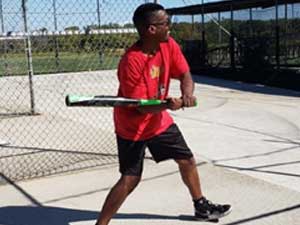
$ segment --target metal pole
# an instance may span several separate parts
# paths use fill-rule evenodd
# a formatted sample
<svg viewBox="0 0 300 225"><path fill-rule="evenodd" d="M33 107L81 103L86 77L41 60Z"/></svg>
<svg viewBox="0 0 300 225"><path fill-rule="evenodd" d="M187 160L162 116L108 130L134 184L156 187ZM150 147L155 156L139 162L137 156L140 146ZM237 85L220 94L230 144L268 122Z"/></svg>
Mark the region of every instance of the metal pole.
<svg viewBox="0 0 300 225"><path fill-rule="evenodd" d="M3 7L2 0L0 0L0 13L1 27L1 31L3 35L5 31L4 24L3 9Z"/></svg>
<svg viewBox="0 0 300 225"><path fill-rule="evenodd" d="M288 52L287 45L287 41L288 25L288 6L289 5L285 4L285 29L284 44L285 60L284 58L285 62L286 65L287 63Z"/></svg>
<svg viewBox="0 0 300 225"><path fill-rule="evenodd" d="M3 50L4 66L4 74L2 75L7 75L8 64L7 63L7 42L4 38L3 43ZM4 22L3 11L3 7L2 0L0 0L0 12L1 28L1 34L4 35L5 31Z"/></svg>
<svg viewBox="0 0 300 225"><path fill-rule="evenodd" d="M203 3L204 5L204 0L202 0L201 14L202 26L202 43L201 54L202 64L205 65L207 57L206 52L206 46L205 48L206 42L205 25L205 21L204 8Z"/></svg>
<svg viewBox="0 0 300 225"><path fill-rule="evenodd" d="M250 27L250 36L253 36L254 33L253 28L253 9L251 8L249 9L249 13Z"/></svg>
<svg viewBox="0 0 300 225"><path fill-rule="evenodd" d="M25 49L27 60L27 65L29 81L30 96L31 110L31 114L35 114L35 103L34 98L33 79L33 69L32 60L31 43L30 36L28 32L27 15L27 11L26 4L27 0L22 0L22 14L24 26L24 30L26 37L25 43L26 49Z"/></svg>
<svg viewBox="0 0 300 225"><path fill-rule="evenodd" d="M279 69L280 67L280 47L279 32L280 32L279 29L279 23L278 18L279 14L278 9L278 0L275 0L275 8L276 8L275 12L276 20L275 19L276 27L276 50L275 48L276 52L276 68Z"/></svg>
<svg viewBox="0 0 300 225"><path fill-rule="evenodd" d="M194 31L195 27L193 26L195 26L194 19L194 15L191 15L192 23L192 35L191 35L194 39Z"/></svg>
<svg viewBox="0 0 300 225"><path fill-rule="evenodd" d="M218 32L218 45L221 46L222 40L223 39L222 36L222 30L220 25L217 27L219 27ZM217 53L217 60L219 61L221 58L221 50L219 49ZM221 24L221 12L218 12L218 24Z"/></svg>
<svg viewBox="0 0 300 225"><path fill-rule="evenodd" d="M54 35L55 54L55 58L56 70L58 73L59 69L59 44L57 38L57 37L58 36ZM53 0L53 8L54 24L54 28L56 32L58 30L57 25L57 19L56 14L57 16L56 9L56 0Z"/></svg>
<svg viewBox="0 0 300 225"><path fill-rule="evenodd" d="M96 0L97 2L97 16L99 29L100 29L101 23L101 17L100 6L100 2L99 1L101 0Z"/></svg>
<svg viewBox="0 0 300 225"><path fill-rule="evenodd" d="M231 26L230 30L231 28L230 34L231 32L230 41L230 57L231 65L231 69L235 70L235 45L234 30L234 26L233 22L234 18L233 5L233 1L231 4Z"/></svg>
<svg viewBox="0 0 300 225"><path fill-rule="evenodd" d="M4 35L5 30L4 25L3 8L2 0L0 0L0 13L1 27L1 31Z"/></svg>
<svg viewBox="0 0 300 225"><path fill-rule="evenodd" d="M221 26L217 26L219 27L218 32L218 43L221 44L222 42L222 31ZM221 14L222 13L218 12L218 24L221 24Z"/></svg>

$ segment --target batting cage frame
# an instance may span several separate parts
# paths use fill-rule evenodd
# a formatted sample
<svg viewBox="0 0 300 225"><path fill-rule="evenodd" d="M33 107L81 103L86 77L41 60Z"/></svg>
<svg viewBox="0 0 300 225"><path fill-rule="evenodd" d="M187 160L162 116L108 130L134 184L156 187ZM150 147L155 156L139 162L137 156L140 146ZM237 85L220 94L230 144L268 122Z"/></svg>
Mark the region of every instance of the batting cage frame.
<svg viewBox="0 0 300 225"><path fill-rule="evenodd" d="M300 79L299 75L300 61L300 0L243 0L213 1L207 2L202 0L201 3L183 7L169 8L167 11L177 23L173 23L174 33L180 33L180 30L185 30L185 33L176 38L181 42L189 62L194 72L199 73L204 72L210 74L219 74L223 77L227 77L235 79L256 82L299 90Z"/></svg>

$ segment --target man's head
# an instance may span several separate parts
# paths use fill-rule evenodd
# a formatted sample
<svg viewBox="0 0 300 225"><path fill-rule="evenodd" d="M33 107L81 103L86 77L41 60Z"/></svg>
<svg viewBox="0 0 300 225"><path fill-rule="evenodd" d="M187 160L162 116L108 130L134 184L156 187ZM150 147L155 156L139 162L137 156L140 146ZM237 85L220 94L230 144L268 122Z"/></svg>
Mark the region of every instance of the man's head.
<svg viewBox="0 0 300 225"><path fill-rule="evenodd" d="M133 22L139 33L139 34L142 38L149 35L153 38L162 41L167 39L168 37L170 23L170 19L163 6L153 3L148 3L140 5L136 10L135 10L133 18Z"/></svg>

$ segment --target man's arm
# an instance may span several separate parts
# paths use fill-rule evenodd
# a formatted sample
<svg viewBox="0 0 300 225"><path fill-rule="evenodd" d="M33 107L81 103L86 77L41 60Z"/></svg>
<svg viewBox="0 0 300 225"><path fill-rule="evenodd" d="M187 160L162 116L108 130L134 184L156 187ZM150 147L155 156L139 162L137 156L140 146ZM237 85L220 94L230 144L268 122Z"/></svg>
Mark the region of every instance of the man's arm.
<svg viewBox="0 0 300 225"><path fill-rule="evenodd" d="M190 107L195 106L196 101L196 97L193 95L194 91L194 83L192 79L191 73L189 71L185 73L179 78L180 82L180 87L182 95L182 99L183 103L182 106L185 107Z"/></svg>
<svg viewBox="0 0 300 225"><path fill-rule="evenodd" d="M169 109L175 111L173 110L177 110L181 108L182 108L183 104L183 100L180 98L168 98L168 103L166 104L151 106L142 106L137 108L139 112L144 113L158 113L164 110Z"/></svg>
<svg viewBox="0 0 300 225"><path fill-rule="evenodd" d="M194 90L194 83L192 79L191 73L189 71L185 73L179 78L180 83L180 87L182 95L182 97L180 98L170 98L169 100L169 104L165 105L149 106L138 107L138 110L142 113L157 113L164 110L168 109L173 110L177 110L183 107L191 107L196 105L196 98L193 94Z"/></svg>

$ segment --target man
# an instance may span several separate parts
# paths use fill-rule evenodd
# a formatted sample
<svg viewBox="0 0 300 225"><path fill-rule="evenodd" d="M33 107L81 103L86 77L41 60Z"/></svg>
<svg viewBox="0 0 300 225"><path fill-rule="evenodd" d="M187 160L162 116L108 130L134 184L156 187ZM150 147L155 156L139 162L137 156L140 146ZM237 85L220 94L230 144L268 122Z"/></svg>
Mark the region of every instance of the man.
<svg viewBox="0 0 300 225"><path fill-rule="evenodd" d="M195 205L195 218L201 220L208 220L217 219L229 213L231 209L231 205L216 205L207 200L203 195L200 186L200 182L194 157L187 145L181 133L166 110L177 110L184 107L190 107L195 105L196 99L193 94L194 86L188 65L177 43L169 35L170 19L162 6L154 3L147 3L138 7L134 13L133 20L140 37L139 41L129 48L121 60L118 69L119 88L118 96L140 99L168 99L169 103L165 105L130 108L118 107L114 108L114 121L118 147L119 165L121 177L111 190L106 199L96 225L107 225L112 217L117 211L126 198L134 189L141 179L145 149L148 147L155 161L158 162L173 158L178 165L184 183L188 188ZM182 96L178 98L168 97L170 78L179 79Z"/></svg>

